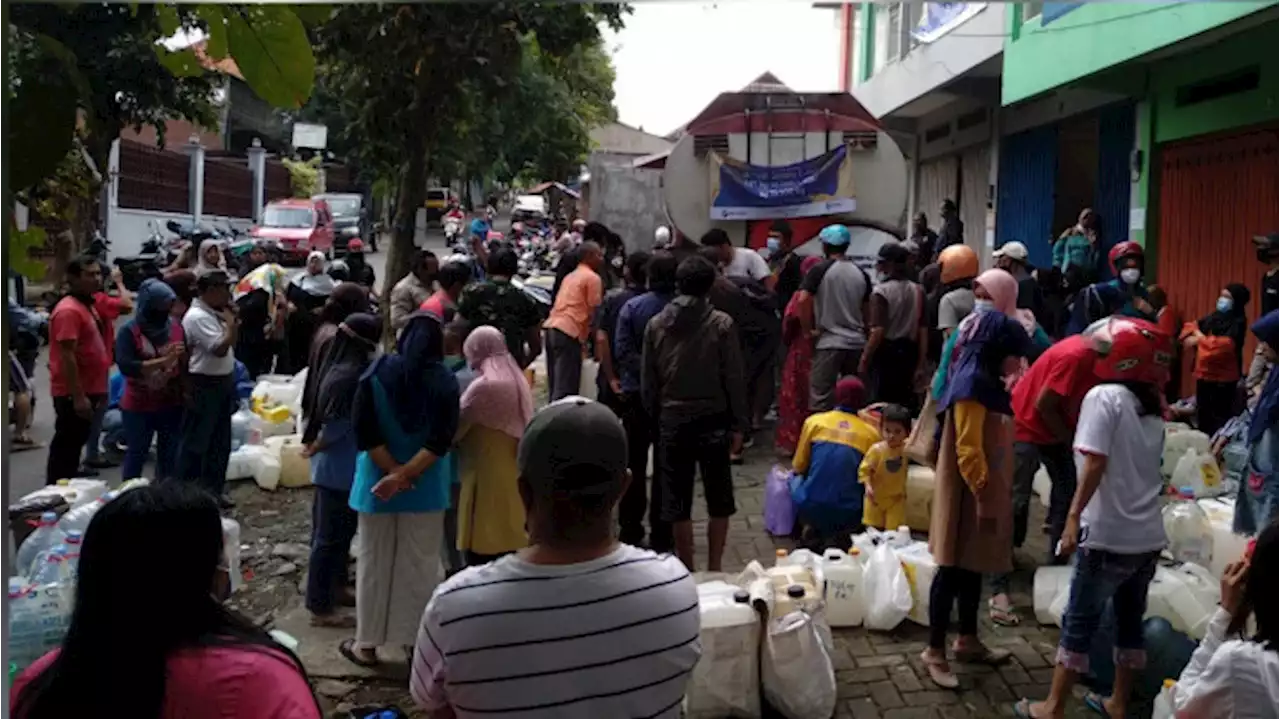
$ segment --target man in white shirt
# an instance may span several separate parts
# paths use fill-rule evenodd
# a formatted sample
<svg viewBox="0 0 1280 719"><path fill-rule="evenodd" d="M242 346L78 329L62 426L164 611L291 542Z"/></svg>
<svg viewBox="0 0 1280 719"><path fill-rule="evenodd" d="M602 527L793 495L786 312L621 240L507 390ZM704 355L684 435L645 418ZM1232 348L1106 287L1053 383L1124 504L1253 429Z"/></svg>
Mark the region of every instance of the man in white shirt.
<svg viewBox="0 0 1280 719"><path fill-rule="evenodd" d="M678 717L689 676L700 655L698 599L693 579L678 559L616 542L612 534L612 512L631 479L627 469L627 440L620 420L602 404L572 395L546 407L532 418L518 447L519 491L526 507L530 546L491 563L466 569L439 586L424 613L412 663L411 694L430 717L492 717L528 719L600 719L608 717Z"/></svg>
<svg viewBox="0 0 1280 719"><path fill-rule="evenodd" d="M225 492L225 478L231 450L231 417L236 407L234 346L237 340L239 324L231 299L230 278L225 272L215 271L200 276L197 282L197 296L185 314L182 323L185 340L190 356L188 365L190 390L182 422L175 478L197 483L218 498L224 509L234 505Z"/></svg>
<svg viewBox="0 0 1280 719"><path fill-rule="evenodd" d="M776 280L765 259L757 252L748 248L738 248L733 246L726 232L718 228L714 228L703 235L700 241L703 246L716 248L724 276L730 278L744 278L760 282L771 291Z"/></svg>

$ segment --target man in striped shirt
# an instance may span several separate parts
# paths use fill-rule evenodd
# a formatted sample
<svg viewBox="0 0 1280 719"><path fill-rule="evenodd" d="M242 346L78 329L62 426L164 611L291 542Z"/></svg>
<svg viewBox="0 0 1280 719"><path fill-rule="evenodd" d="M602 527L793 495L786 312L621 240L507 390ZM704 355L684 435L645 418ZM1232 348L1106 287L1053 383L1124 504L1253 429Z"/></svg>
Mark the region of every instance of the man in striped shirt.
<svg viewBox="0 0 1280 719"><path fill-rule="evenodd" d="M554 403L533 416L518 447L519 485L527 514L530 547L491 563L465 570L439 586L425 611L413 658L411 692L417 704L436 718L495 717L530 719L638 719L642 717L678 717L688 678L700 655L698 602L694 581L680 560L616 542L612 533L612 511L628 484L626 435L618 418L604 405L573 395Z"/></svg>

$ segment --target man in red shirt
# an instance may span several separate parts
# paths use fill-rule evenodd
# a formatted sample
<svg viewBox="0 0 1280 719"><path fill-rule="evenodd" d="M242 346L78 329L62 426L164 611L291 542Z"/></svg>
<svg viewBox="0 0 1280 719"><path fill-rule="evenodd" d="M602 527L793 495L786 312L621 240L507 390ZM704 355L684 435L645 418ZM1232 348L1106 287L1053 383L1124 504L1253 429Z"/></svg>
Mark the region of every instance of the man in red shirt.
<svg viewBox="0 0 1280 719"><path fill-rule="evenodd" d="M100 290L93 294L94 308L99 316L103 338L110 364L114 362L114 349L115 339L114 322L123 314L127 314L133 310L133 296L124 285L122 273L118 267L111 267L111 276L117 292L115 297ZM97 476L97 470L115 466L119 464L103 456L100 441L104 416L109 408L105 401L95 413L89 436L84 447L84 457L79 476Z"/></svg>
<svg viewBox="0 0 1280 719"><path fill-rule="evenodd" d="M1013 503L1014 547L1022 546L1027 533L1028 515L1034 477L1043 463L1052 483L1050 505L1048 509L1049 563L1061 563L1055 552L1076 487L1076 471L1071 447L1082 402L1088 391L1100 382L1093 369L1098 355L1088 331L1081 334L1070 336L1053 345L1035 361L1013 389L1012 396L1015 424L1014 447L1015 459ZM990 608L992 622L1008 625L1017 624L1017 616L1013 614L1008 596L1009 575L994 575L992 579Z"/></svg>
<svg viewBox="0 0 1280 719"><path fill-rule="evenodd" d="M105 404L111 360L104 341L102 319L94 307L93 295L101 286L101 267L94 258L76 258L69 262L66 269L68 292L56 305L51 315L49 332L51 348L49 359L51 394L56 417L54 438L50 442L46 471L46 484L78 475L81 452L90 434L95 413Z"/></svg>

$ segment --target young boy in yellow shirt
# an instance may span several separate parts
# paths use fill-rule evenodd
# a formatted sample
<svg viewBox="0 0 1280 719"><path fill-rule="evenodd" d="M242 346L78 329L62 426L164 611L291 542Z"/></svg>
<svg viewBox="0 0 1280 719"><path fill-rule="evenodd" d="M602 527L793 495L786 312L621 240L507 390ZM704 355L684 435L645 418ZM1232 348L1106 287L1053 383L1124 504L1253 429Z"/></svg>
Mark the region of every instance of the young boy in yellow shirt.
<svg viewBox="0 0 1280 719"><path fill-rule="evenodd" d="M869 449L859 467L859 481L865 486L865 496L863 506L863 522L866 526L891 530L905 524L907 475L908 463L903 451L911 426L911 417L909 411L900 405L888 404L881 410L880 431L882 439Z"/></svg>

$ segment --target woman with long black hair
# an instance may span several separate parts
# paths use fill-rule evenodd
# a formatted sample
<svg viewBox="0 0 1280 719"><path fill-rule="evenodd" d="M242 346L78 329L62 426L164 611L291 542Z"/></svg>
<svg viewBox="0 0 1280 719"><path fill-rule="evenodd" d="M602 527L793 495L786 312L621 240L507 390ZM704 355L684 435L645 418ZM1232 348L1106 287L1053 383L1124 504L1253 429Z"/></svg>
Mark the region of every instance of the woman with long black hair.
<svg viewBox="0 0 1280 719"><path fill-rule="evenodd" d="M86 531L78 572L74 612L63 646L41 658L14 681L10 695L12 715L18 719L63 719L69 717L125 717L143 719L317 719L322 716L299 659L256 626L225 608L219 599L230 591L217 500L190 483L169 482L129 490L97 512Z"/></svg>

